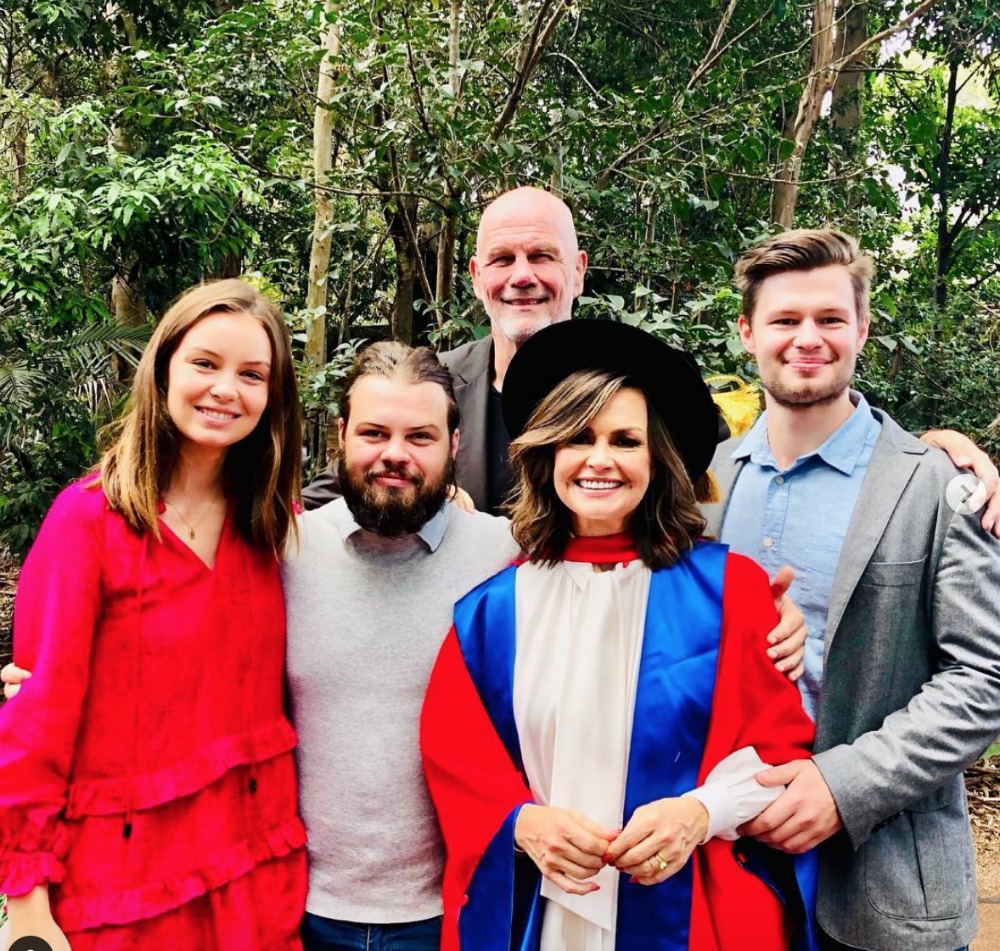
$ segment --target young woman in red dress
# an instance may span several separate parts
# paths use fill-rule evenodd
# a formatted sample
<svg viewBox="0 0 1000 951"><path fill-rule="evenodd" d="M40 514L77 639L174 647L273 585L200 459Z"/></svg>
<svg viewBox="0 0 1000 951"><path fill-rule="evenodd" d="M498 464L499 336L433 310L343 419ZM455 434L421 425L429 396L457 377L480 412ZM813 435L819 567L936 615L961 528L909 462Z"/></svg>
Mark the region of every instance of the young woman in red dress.
<svg viewBox="0 0 1000 951"><path fill-rule="evenodd" d="M300 414L287 330L276 307L243 281L224 280L195 288L179 298L160 322L138 366L130 409L96 471L62 491L49 512L22 570L15 605L15 662L34 673L0 710L0 890L9 896L10 938L41 936L57 951L123 951L141 948L296 949L306 887L305 832L297 814L292 729L283 711L284 611L277 559L294 527L292 508L299 482Z"/></svg>

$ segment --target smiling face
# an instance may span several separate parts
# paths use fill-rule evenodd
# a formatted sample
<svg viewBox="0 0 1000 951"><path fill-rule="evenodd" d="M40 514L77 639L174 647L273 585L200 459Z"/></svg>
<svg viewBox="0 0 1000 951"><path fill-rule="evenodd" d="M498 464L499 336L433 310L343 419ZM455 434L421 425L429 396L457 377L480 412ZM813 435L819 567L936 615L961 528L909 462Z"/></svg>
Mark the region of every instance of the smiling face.
<svg viewBox="0 0 1000 951"><path fill-rule="evenodd" d="M198 320L184 335L168 362L166 408L183 446L221 453L249 435L259 423L268 403L272 350L267 333L259 321L247 313L215 313Z"/></svg>
<svg viewBox="0 0 1000 951"><path fill-rule="evenodd" d="M607 535L623 531L629 517L639 505L650 483L652 466L649 444L647 403L642 393L635 389L623 388L614 395L586 428L555 450L553 478L556 495L570 513L573 533L579 536Z"/></svg>
<svg viewBox="0 0 1000 951"><path fill-rule="evenodd" d="M393 377L371 375L360 377L351 388L349 418L337 420L341 446L338 455L344 498L355 519L362 528L388 537L416 531L441 508L445 500L454 469L454 457L458 444L458 432L449 435L448 399L441 385L431 382L412 383Z"/></svg>
<svg viewBox="0 0 1000 951"><path fill-rule="evenodd" d="M769 399L781 406L797 408L836 404L850 399L848 390L859 354L867 338L868 320L859 320L851 276L844 265L831 265L809 270L786 271L769 276L760 284L753 314L740 316L740 334L747 351L755 356L762 384Z"/></svg>
<svg viewBox="0 0 1000 951"><path fill-rule="evenodd" d="M565 204L547 192L533 188L520 188L502 195L484 211L478 233L476 255L469 261L474 290L490 318L492 331L518 346L544 326L570 319L573 300L581 293L587 258L578 248L571 213Z"/></svg>

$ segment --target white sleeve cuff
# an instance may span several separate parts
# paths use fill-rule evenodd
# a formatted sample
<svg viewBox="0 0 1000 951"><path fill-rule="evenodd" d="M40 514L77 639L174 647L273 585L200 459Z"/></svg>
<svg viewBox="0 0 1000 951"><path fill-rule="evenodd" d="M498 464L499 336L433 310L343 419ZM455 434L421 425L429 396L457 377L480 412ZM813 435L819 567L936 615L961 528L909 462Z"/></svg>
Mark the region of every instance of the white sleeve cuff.
<svg viewBox="0 0 1000 951"><path fill-rule="evenodd" d="M709 814L709 827L703 843L716 837L726 840L734 840L738 838L737 828L756 817L785 790L783 786L763 787L754 778L756 774L770 766L762 761L753 747L745 747L725 757L713 768L702 785L685 794L698 799L705 807Z"/></svg>

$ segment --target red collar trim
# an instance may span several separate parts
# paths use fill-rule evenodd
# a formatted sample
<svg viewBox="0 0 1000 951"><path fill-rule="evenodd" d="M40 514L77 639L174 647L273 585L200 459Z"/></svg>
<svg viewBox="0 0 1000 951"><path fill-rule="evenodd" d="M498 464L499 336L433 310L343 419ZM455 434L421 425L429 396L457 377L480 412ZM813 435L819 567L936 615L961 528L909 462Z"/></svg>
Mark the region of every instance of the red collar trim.
<svg viewBox="0 0 1000 951"><path fill-rule="evenodd" d="M639 558L633 539L628 533L623 532L614 535L591 537L570 537L561 560L577 562L587 562L601 564L622 562L626 564Z"/></svg>

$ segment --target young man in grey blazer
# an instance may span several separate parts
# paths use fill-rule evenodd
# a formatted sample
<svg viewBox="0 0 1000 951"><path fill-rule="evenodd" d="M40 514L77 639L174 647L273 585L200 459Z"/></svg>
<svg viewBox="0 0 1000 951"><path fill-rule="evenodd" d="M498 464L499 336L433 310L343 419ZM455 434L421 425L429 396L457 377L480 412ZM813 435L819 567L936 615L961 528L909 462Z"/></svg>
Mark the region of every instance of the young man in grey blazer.
<svg viewBox="0 0 1000 951"><path fill-rule="evenodd" d="M953 951L968 944L977 929L974 863L962 772L1000 732L1000 617L995 604L1000 585L1000 547L973 510L980 500L965 500L967 481L945 455L913 437L850 389L855 362L869 332L868 294L873 264L852 238L834 230L800 231L775 236L747 253L736 267L744 302L738 328L747 351L757 359L767 410L745 439L721 444L713 464L725 500L710 511L710 525L730 546L769 567L790 563L797 571L791 594L806 615L809 631L802 688L804 706L818 721L814 759L770 769L757 778L766 785L786 784L786 791L743 831L787 852L821 849L817 916L827 949L860 948L875 951Z"/></svg>

